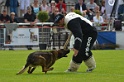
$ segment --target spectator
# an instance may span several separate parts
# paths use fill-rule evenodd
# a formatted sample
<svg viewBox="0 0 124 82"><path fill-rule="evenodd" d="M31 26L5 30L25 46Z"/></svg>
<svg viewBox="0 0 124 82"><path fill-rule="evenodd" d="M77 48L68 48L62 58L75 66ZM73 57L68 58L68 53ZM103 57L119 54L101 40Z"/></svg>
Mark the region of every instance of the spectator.
<svg viewBox="0 0 124 82"><path fill-rule="evenodd" d="M33 12L32 14L32 9L29 5L27 8L27 12L24 16L24 22L26 23L30 23L32 27L37 21L36 16ZM32 46L28 46L30 45L26 46L28 50L32 50Z"/></svg>
<svg viewBox="0 0 124 82"><path fill-rule="evenodd" d="M37 15L40 10L40 6L39 5L38 0L34 0L34 3L32 4L33 10L33 12Z"/></svg>
<svg viewBox="0 0 124 82"><path fill-rule="evenodd" d="M15 14L16 13L12 12L10 14L10 23L19 23L17 19L15 18ZM9 46L9 50L14 50L13 47L14 46Z"/></svg>
<svg viewBox="0 0 124 82"><path fill-rule="evenodd" d="M64 13L66 13L66 4L62 1L64 0L59 0L59 2L56 6L59 10L59 12Z"/></svg>
<svg viewBox="0 0 124 82"><path fill-rule="evenodd" d="M103 15L102 16L104 20L105 23L106 21L106 24L109 20L107 13L106 15L106 10L105 10Z"/></svg>
<svg viewBox="0 0 124 82"><path fill-rule="evenodd" d="M90 20L93 20L93 16L95 15L95 11L94 11L97 6L97 4L93 1L95 0L89 0L91 1L86 4L86 5L88 12L88 16Z"/></svg>
<svg viewBox="0 0 124 82"><path fill-rule="evenodd" d="M56 3L59 3L59 0L54 0ZM52 0L49 0L49 4L50 3ZM62 1L65 3L65 0Z"/></svg>
<svg viewBox="0 0 124 82"><path fill-rule="evenodd" d="M124 21L124 4L120 4L122 5L119 5L118 10L118 19L122 21ZM123 1L124 3L124 0Z"/></svg>
<svg viewBox="0 0 124 82"><path fill-rule="evenodd" d="M30 6L30 0L20 0L20 6L21 16L25 16L24 15L28 6Z"/></svg>
<svg viewBox="0 0 124 82"><path fill-rule="evenodd" d="M55 16L59 13L59 9L55 7L53 10L54 11L50 14L48 22L49 21L50 22L54 22L55 18ZM57 29L56 28L58 27L54 26L53 27L52 29L53 33L57 33Z"/></svg>
<svg viewBox="0 0 124 82"><path fill-rule="evenodd" d="M75 6L76 11L77 10L81 10L80 11L82 14L87 12L87 9L85 3L84 4L83 0L78 0L78 2Z"/></svg>
<svg viewBox="0 0 124 82"><path fill-rule="evenodd" d="M0 12L1 14L2 5L4 2L4 0L0 0Z"/></svg>
<svg viewBox="0 0 124 82"><path fill-rule="evenodd" d="M9 0L10 2L9 1L10 5L10 12L14 12L17 17L17 8L19 5L19 4L18 0Z"/></svg>
<svg viewBox="0 0 124 82"><path fill-rule="evenodd" d="M55 16L59 13L59 9L58 8L54 8L52 14L51 12L50 17L48 21L50 22L54 22L55 18Z"/></svg>
<svg viewBox="0 0 124 82"><path fill-rule="evenodd" d="M97 30L101 30L101 27L100 26L104 21L102 16L100 16L100 11L97 11L96 14L97 15L93 17L93 21L95 26Z"/></svg>
<svg viewBox="0 0 124 82"><path fill-rule="evenodd" d="M10 11L9 6L10 8L10 0L6 0L5 4L5 8L8 12L7 13L11 12Z"/></svg>
<svg viewBox="0 0 124 82"><path fill-rule="evenodd" d="M104 14L106 9L105 8L105 0L102 0L101 3L100 9L101 13L102 16Z"/></svg>
<svg viewBox="0 0 124 82"><path fill-rule="evenodd" d="M54 0L52 0L49 7L49 14L53 13L56 6L56 4Z"/></svg>
<svg viewBox="0 0 124 82"><path fill-rule="evenodd" d="M10 23L19 23L18 19L15 17L15 13L13 12L11 12L10 15Z"/></svg>
<svg viewBox="0 0 124 82"><path fill-rule="evenodd" d="M100 7L98 6L96 6L94 10L94 15L96 15L96 12L99 11L100 11Z"/></svg>
<svg viewBox="0 0 124 82"><path fill-rule="evenodd" d="M48 12L48 6L46 0L42 0L41 9L41 11L45 11Z"/></svg>
<svg viewBox="0 0 124 82"><path fill-rule="evenodd" d="M11 16L7 15L7 10L3 10L2 14L0 16L0 23L10 23L10 17Z"/></svg>
<svg viewBox="0 0 124 82"><path fill-rule="evenodd" d="M70 12L74 12L75 8L73 5L70 9Z"/></svg>
<svg viewBox="0 0 124 82"><path fill-rule="evenodd" d="M7 15L7 10L3 10L1 15L0 16L0 23L10 23L10 17L11 16ZM8 33L6 39L5 43L6 42L9 42L7 43L11 42L11 38L9 37L11 37L11 33L7 32ZM9 50L11 50L11 47L9 47Z"/></svg>

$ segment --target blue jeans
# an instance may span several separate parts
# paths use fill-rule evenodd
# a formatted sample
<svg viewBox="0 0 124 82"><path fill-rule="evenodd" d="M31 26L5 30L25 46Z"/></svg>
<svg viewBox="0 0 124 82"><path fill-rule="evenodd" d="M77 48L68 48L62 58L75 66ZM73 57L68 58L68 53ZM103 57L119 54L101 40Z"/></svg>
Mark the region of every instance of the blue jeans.
<svg viewBox="0 0 124 82"><path fill-rule="evenodd" d="M19 0L10 0L10 12L14 12L16 15L17 13L18 1Z"/></svg>

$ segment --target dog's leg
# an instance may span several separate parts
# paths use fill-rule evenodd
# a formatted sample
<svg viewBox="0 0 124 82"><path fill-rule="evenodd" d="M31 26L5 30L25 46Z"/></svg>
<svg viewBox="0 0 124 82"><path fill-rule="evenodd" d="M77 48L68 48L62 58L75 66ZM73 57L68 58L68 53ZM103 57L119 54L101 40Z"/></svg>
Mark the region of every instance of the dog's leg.
<svg viewBox="0 0 124 82"><path fill-rule="evenodd" d="M25 63L27 64L22 68L23 69L16 74L17 75L22 74L26 69L29 65L29 63Z"/></svg>
<svg viewBox="0 0 124 82"><path fill-rule="evenodd" d="M48 71L52 71L54 68L52 66L51 69L50 67Z"/></svg>
<svg viewBox="0 0 124 82"><path fill-rule="evenodd" d="M49 68L42 66L42 72L48 73L46 72L49 71L50 71L54 69L53 67Z"/></svg>
<svg viewBox="0 0 124 82"><path fill-rule="evenodd" d="M27 73L31 74L36 68L37 67L33 67L30 71L30 72Z"/></svg>
<svg viewBox="0 0 124 82"><path fill-rule="evenodd" d="M42 72L46 72L44 73L46 74L48 70L47 70L46 66L44 66L46 67L42 66Z"/></svg>
<svg viewBox="0 0 124 82"><path fill-rule="evenodd" d="M41 58L42 62L41 61L42 72L48 73L46 72L54 69L52 68L47 68L46 61L46 59L44 57L40 56L38 57Z"/></svg>
<svg viewBox="0 0 124 82"><path fill-rule="evenodd" d="M33 67L29 67L28 71L27 71L30 75L31 68Z"/></svg>
<svg viewBox="0 0 124 82"><path fill-rule="evenodd" d="M54 69L52 68L47 68L46 66L46 62L43 66L42 64L42 72L48 73L46 72Z"/></svg>

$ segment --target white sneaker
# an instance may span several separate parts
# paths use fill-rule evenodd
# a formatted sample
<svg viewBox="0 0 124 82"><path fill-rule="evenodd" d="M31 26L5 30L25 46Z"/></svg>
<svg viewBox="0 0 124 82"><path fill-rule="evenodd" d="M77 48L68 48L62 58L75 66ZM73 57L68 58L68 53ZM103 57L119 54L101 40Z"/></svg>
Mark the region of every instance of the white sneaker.
<svg viewBox="0 0 124 82"><path fill-rule="evenodd" d="M91 72L95 69L93 68L89 68L85 71L87 72Z"/></svg>
<svg viewBox="0 0 124 82"><path fill-rule="evenodd" d="M64 72L77 72L77 70L68 69Z"/></svg>

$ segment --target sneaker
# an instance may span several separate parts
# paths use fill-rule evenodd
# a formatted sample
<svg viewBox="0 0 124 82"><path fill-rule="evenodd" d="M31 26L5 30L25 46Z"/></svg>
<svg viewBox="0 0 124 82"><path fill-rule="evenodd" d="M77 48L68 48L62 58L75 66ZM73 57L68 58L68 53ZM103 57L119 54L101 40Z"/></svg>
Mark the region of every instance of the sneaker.
<svg viewBox="0 0 124 82"><path fill-rule="evenodd" d="M32 50L32 48L30 47L26 48L29 50Z"/></svg>
<svg viewBox="0 0 124 82"><path fill-rule="evenodd" d="M77 70L68 69L64 72L77 72Z"/></svg>
<svg viewBox="0 0 124 82"><path fill-rule="evenodd" d="M27 48L28 50L32 50L32 48Z"/></svg>
<svg viewBox="0 0 124 82"><path fill-rule="evenodd" d="M13 48L9 48L9 50L15 50Z"/></svg>
<svg viewBox="0 0 124 82"><path fill-rule="evenodd" d="M86 72L92 72L93 71L92 67L91 69L87 69Z"/></svg>

